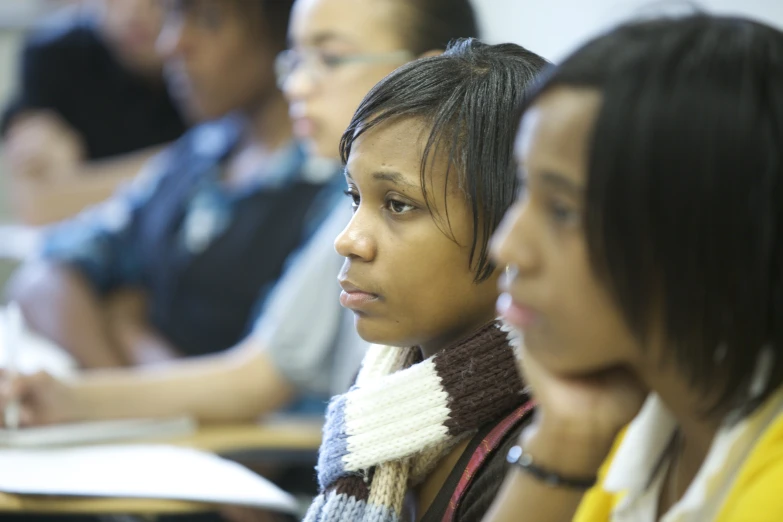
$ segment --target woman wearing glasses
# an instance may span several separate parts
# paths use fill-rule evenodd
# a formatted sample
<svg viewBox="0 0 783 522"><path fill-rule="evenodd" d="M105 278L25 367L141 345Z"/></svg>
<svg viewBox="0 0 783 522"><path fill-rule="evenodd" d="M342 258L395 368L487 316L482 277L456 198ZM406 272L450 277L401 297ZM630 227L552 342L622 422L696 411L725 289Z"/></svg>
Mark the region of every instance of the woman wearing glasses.
<svg viewBox="0 0 783 522"><path fill-rule="evenodd" d="M407 61L427 55L440 54L451 40L460 37L478 37L478 31L474 14L469 0L405 0L393 2L386 0L298 0L295 4L288 36L293 46L278 57L277 67L279 82L290 103L290 114L294 123L294 132L309 144L311 152L323 157L337 158L339 140L364 95L382 78Z"/></svg>
<svg viewBox="0 0 783 522"><path fill-rule="evenodd" d="M303 252L289 268L269 299L252 332L232 349L217 355L176 361L159 368L109 370L99 373L83 372L66 384L44 373L15 379L12 394L0 398L0 408L12 396L22 400L22 423L32 424L126 417L159 417L187 414L206 422L233 422L249 420L292 403L296 397L313 394L326 397L345 390L356 373L366 345L356 334L351 316L342 310L339 303L339 287L335 279L343 260L334 251L333 242L350 218L350 204L341 204L337 212L325 221ZM312 154L333 161L336 170L339 139L366 92L395 68L420 55L440 53L453 38L477 36L477 26L469 0L296 0L288 37L294 47L277 58L278 82L289 100L295 131Z"/></svg>

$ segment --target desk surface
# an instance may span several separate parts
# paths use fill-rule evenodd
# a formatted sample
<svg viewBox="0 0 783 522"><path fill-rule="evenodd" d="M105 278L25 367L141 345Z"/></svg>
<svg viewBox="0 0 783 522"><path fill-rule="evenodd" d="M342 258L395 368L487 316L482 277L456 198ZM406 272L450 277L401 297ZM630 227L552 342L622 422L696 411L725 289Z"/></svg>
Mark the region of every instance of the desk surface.
<svg viewBox="0 0 783 522"><path fill-rule="evenodd" d="M203 426L194 434L185 438L143 442L158 442L194 448L224 454L239 452L251 454L255 451L270 452L283 451L316 451L321 441L321 423L313 420L304 420L279 419L257 424ZM150 514L185 513L214 510L214 505L195 502L168 500L67 497L51 497L7 494L0 492L0 512L26 512L74 514Z"/></svg>

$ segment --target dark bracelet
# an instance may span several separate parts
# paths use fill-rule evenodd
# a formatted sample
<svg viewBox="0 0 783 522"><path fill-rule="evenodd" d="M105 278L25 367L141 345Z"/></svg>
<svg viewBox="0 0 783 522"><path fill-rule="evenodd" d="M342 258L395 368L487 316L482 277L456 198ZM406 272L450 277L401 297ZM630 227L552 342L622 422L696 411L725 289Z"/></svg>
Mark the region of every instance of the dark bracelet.
<svg viewBox="0 0 783 522"><path fill-rule="evenodd" d="M535 464L531 455L527 453L519 446L514 446L509 450L506 461L511 464L517 466L523 471L537 479L552 487L562 487L581 490L586 490L594 486L597 481L597 477L583 478L566 477L540 467Z"/></svg>

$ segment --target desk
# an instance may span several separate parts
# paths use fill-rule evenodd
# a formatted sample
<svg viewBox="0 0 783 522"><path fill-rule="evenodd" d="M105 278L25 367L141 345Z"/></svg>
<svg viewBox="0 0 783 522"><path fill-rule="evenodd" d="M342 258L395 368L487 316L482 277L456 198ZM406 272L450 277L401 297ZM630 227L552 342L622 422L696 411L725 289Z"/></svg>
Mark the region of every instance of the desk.
<svg viewBox="0 0 783 522"><path fill-rule="evenodd" d="M191 436L167 442L175 445L189 447L215 453L246 465L282 463L304 463L314 461L321 441L322 420L282 418L269 420L261 425L218 425L202 428Z"/></svg>
<svg viewBox="0 0 783 522"><path fill-rule="evenodd" d="M268 461L265 457L272 458L277 454L314 457L321 440L321 423L313 420L297 419L273 419L260 424L215 425L202 427L193 435L179 439L143 441L147 443L163 443L194 448L217 453L241 462L252 461ZM149 515L154 514L182 514L211 511L215 509L214 505L203 503L171 500L70 497L53 497L7 494L0 492L0 512L78 514L112 515L119 514Z"/></svg>

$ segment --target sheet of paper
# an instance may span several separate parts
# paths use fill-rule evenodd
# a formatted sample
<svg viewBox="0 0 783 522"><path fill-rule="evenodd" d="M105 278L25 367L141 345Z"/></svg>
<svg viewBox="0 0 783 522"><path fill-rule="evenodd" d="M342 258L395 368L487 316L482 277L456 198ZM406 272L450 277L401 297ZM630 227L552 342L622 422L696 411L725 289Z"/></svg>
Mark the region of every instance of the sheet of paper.
<svg viewBox="0 0 783 522"><path fill-rule="evenodd" d="M23 448L35 448L59 446L69 446L127 441L154 438L163 440L167 438L188 436L196 431L198 425L191 418L159 419L115 420L54 425L13 430L0 429L0 447Z"/></svg>
<svg viewBox="0 0 783 522"><path fill-rule="evenodd" d="M0 491L8 493L46 495L184 500L229 505L256 507L294 514L298 508L294 498L268 481L238 464L201 451L162 445L116 445L61 449L33 450L0 450Z"/></svg>

